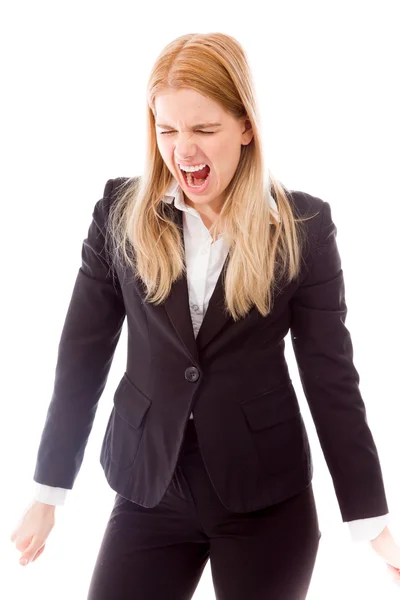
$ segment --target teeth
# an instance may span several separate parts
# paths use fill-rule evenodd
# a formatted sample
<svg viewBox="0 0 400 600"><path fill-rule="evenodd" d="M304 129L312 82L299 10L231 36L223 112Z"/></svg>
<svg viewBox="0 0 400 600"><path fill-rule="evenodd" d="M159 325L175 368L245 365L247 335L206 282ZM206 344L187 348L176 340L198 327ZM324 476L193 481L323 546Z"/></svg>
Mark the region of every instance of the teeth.
<svg viewBox="0 0 400 600"><path fill-rule="evenodd" d="M202 165L192 166L187 166L179 165L181 170L185 171L186 172L193 172L198 171L202 169L207 165L205 164L200 164Z"/></svg>
<svg viewBox="0 0 400 600"><path fill-rule="evenodd" d="M193 177L191 173L188 173L187 176L187 180L190 187L196 188L201 188L204 184L205 180L208 179L209 175L207 175L207 176L203 182L203 184L199 185L194 185Z"/></svg>

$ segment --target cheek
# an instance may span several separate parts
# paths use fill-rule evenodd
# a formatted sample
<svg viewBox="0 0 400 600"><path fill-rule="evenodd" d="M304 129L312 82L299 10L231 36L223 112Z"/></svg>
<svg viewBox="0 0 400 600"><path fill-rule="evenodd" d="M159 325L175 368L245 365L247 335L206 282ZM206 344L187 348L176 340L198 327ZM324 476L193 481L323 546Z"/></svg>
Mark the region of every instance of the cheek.
<svg viewBox="0 0 400 600"><path fill-rule="evenodd" d="M174 161L174 145L172 141L165 140L161 139L163 140L158 141L158 147L159 151L165 162L169 163L173 163Z"/></svg>
<svg viewBox="0 0 400 600"><path fill-rule="evenodd" d="M164 142L159 142L158 140L157 144L159 152L164 162L168 165L170 165L172 161L173 162L171 150L170 145L169 145Z"/></svg>
<svg viewBox="0 0 400 600"><path fill-rule="evenodd" d="M222 136L213 143L209 145L210 152L220 160L222 159L223 162L230 162L235 155L236 157L236 147L235 143L230 136Z"/></svg>

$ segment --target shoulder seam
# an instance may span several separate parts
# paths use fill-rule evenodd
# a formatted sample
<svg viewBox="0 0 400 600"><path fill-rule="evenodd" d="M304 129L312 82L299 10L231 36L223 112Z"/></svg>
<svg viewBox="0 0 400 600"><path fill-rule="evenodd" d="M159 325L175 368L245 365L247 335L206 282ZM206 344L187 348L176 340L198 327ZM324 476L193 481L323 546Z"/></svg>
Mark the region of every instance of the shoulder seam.
<svg viewBox="0 0 400 600"><path fill-rule="evenodd" d="M319 246L321 239L322 228L324 220L326 205L327 207L327 202L323 200L323 204L321 212L321 221L318 233L317 244L317 246Z"/></svg>

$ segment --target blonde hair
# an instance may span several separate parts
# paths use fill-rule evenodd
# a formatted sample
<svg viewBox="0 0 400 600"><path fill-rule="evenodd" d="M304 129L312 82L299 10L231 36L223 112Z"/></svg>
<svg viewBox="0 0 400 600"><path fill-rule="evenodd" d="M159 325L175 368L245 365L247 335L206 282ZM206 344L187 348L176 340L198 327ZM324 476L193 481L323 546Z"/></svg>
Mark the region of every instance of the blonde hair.
<svg viewBox="0 0 400 600"><path fill-rule="evenodd" d="M235 38L221 33L183 35L169 43L158 57L150 75L147 91L147 150L143 175L127 180L119 189L118 200L111 205L108 224L108 233L112 241L114 261L131 268L135 276L143 281L145 292L145 301L161 304L170 293L172 283L186 272L185 258L181 232L162 199L173 178L157 147L155 123L155 96L167 87L192 89L218 103L235 118L247 117L252 124L253 140L247 145L242 145L240 159L234 175L225 192L224 204L209 233L214 237L215 231L222 231L229 248L229 257L223 277L225 292L225 308L235 321L245 316L254 305L263 316L267 316L273 305L273 289L280 277L286 277L288 283L299 275L303 241L305 237L301 220L294 212L289 191L264 167L258 114L250 69L243 49ZM280 221L276 220L270 210L269 199L271 195L277 203Z"/></svg>

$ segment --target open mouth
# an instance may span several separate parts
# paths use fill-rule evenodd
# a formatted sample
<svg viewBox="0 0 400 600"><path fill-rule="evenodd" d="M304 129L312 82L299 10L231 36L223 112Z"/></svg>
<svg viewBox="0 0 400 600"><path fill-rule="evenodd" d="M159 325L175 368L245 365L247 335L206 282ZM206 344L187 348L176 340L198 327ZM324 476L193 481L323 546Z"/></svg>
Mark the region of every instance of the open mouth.
<svg viewBox="0 0 400 600"><path fill-rule="evenodd" d="M193 172L187 172L181 169L180 169L184 180L187 186L191 188L195 188L199 189L203 187L208 180L210 175L210 168L207 164L203 169Z"/></svg>

